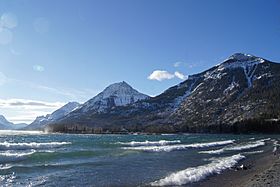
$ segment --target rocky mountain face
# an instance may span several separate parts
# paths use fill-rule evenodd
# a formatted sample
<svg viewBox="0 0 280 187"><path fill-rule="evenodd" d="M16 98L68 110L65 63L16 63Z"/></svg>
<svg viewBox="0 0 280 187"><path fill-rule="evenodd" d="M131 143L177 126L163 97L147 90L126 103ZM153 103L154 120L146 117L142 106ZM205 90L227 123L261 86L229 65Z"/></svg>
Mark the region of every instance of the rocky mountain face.
<svg viewBox="0 0 280 187"><path fill-rule="evenodd" d="M113 110L117 110L118 107L124 107L128 105L132 104L136 102L150 98L150 97L146 95L141 93L134 89L128 84L125 82L120 82L111 85L107 87L100 93L80 106L80 108L72 112L65 118L73 120L73 121L78 120L85 118L89 118L90 122L91 121L89 117L87 116L96 115L102 115L107 113Z"/></svg>
<svg viewBox="0 0 280 187"><path fill-rule="evenodd" d="M35 119L31 124L24 128L26 130L40 130L44 128L47 125L53 122L57 121L66 116L71 112L75 110L80 107L80 104L76 102L70 102L65 105L52 113L45 116L40 116Z"/></svg>
<svg viewBox="0 0 280 187"><path fill-rule="evenodd" d="M161 94L155 97L149 97L141 94L136 97L131 98L131 94L124 96L130 86L125 83L119 83L112 87L110 86L97 96L84 104L80 109L76 110L60 120L49 125L48 129L53 131L68 132L104 133L105 132L174 132L271 132L280 131L278 125L280 117L280 64L271 62L265 59L246 54L236 53L218 65L198 74L193 75L180 84L170 88ZM126 89L119 92L120 85L125 84Z"/></svg>
<svg viewBox="0 0 280 187"><path fill-rule="evenodd" d="M234 54L221 64L203 73L193 76L202 80L195 90L187 99L182 102L180 106L170 117L170 121L173 121L175 126L182 127L188 131L197 132L248 132L253 131L266 132L273 132L277 126L278 119L280 119L280 69L280 64L270 62L264 59L244 54Z"/></svg>
<svg viewBox="0 0 280 187"><path fill-rule="evenodd" d="M11 122L10 122L2 115L0 115L0 130L12 130L19 129L25 126L27 125L22 123L20 124L15 124Z"/></svg>

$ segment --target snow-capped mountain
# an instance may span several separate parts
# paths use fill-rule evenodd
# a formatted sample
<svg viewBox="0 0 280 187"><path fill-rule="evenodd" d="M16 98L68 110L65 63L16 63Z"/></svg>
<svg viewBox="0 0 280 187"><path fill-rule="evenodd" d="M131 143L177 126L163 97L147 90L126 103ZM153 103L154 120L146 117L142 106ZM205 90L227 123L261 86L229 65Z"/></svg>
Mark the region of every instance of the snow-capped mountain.
<svg viewBox="0 0 280 187"><path fill-rule="evenodd" d="M272 118L280 119L279 104L280 97L279 93L280 79L280 64L271 62L265 59L248 54L236 53L218 65L202 73L192 76L195 79L199 81L199 84L188 98L183 101L175 112L170 115L170 122L174 122L177 126L183 126L191 131L224 131L253 131L258 129L265 131L266 126L261 128L256 125L264 124ZM252 120L261 121L256 123L254 127L247 123ZM239 125L243 125L241 128Z"/></svg>
<svg viewBox="0 0 280 187"><path fill-rule="evenodd" d="M240 132L257 131L262 132L269 131L273 132L271 124L267 125L268 121L278 122L280 118L280 64L268 61L266 59L243 53L237 53L232 55L221 63L201 73L189 76L188 79L181 83L168 89L161 94L155 97L139 99L137 103L131 102L116 102L114 94L113 87L109 86L107 95L107 88L97 96L86 103L79 109L67 116L57 123L49 127L55 131L66 132L119 132L125 129L126 131L161 132ZM125 98L121 101L127 101L129 97L118 97ZM251 120L258 122L252 126ZM115 87L123 87L118 85L123 83L118 83ZM118 93L118 95L125 95Z"/></svg>
<svg viewBox="0 0 280 187"><path fill-rule="evenodd" d="M84 104L82 106L80 110L80 111L85 112L103 112L114 107L119 106L123 106L134 103L138 101L143 100L148 98L150 97L146 95L138 92L137 90L133 89L130 85L123 81L123 82L116 83L112 84L104 89L103 91L93 98L88 101Z"/></svg>
<svg viewBox="0 0 280 187"><path fill-rule="evenodd" d="M2 115L0 115L0 130L10 130L19 129L26 126L27 125L23 123L19 124L15 124L11 122L10 122Z"/></svg>
<svg viewBox="0 0 280 187"><path fill-rule="evenodd" d="M38 116L31 124L24 128L27 130L36 130L44 128L44 127L50 123L54 122L64 117L70 113L71 112L75 110L80 107L80 104L76 102L70 102L55 111L52 113L45 116Z"/></svg>

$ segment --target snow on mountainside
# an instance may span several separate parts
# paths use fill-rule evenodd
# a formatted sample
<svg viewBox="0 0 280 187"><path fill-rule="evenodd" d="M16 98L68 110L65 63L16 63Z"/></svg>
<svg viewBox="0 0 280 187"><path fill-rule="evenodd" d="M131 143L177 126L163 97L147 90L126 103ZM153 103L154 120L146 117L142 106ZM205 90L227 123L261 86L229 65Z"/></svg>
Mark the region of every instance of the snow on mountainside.
<svg viewBox="0 0 280 187"><path fill-rule="evenodd" d="M65 105L52 113L45 116L40 116L35 119L32 123L25 128L26 129L31 130L44 128L43 127L50 123L60 119L64 117L70 113L71 112L75 110L80 107L80 104L76 102L70 102Z"/></svg>
<svg viewBox="0 0 280 187"><path fill-rule="evenodd" d="M243 70L247 80L248 87L252 87L252 79L257 68L258 64L264 63L265 61L264 59L247 54L239 53L237 53L231 56L221 65L219 67L220 70L224 68L240 68L240 66Z"/></svg>
<svg viewBox="0 0 280 187"><path fill-rule="evenodd" d="M82 105L81 110L83 112L93 111L96 112L103 112L107 109L109 109L116 106L123 106L134 103L138 101L143 100L148 98L150 97L146 95L138 92L137 90L133 89L130 85L123 81L123 82L116 83L109 86L96 96L88 101L84 104Z"/></svg>
<svg viewBox="0 0 280 187"><path fill-rule="evenodd" d="M47 118L50 122L51 121L57 120L65 116L71 112L75 110L80 107L80 104L76 102L70 102L68 103L59 109L55 111L50 115L49 114Z"/></svg>

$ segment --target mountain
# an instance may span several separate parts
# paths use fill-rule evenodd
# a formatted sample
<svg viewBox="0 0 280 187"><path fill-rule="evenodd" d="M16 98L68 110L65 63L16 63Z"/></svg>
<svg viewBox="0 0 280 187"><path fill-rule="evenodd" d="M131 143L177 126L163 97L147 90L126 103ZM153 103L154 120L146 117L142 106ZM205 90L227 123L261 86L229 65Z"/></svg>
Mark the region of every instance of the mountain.
<svg viewBox="0 0 280 187"><path fill-rule="evenodd" d="M70 102L55 111L52 113L45 116L40 116L35 119L31 124L24 128L26 130L38 130L42 129L47 125L60 119L66 116L71 112L74 110L75 110L80 107L80 104L76 102Z"/></svg>
<svg viewBox="0 0 280 187"><path fill-rule="evenodd" d="M176 126L183 127L188 131L197 132L271 132L279 131L278 122L280 118L280 86L280 64L271 62L262 58L246 54L238 53L231 56L219 65L203 73L194 76L196 79L201 80L199 85L189 97L181 103L180 107L169 117L170 121Z"/></svg>
<svg viewBox="0 0 280 187"><path fill-rule="evenodd" d="M79 119L83 117L80 116L84 116L96 114L96 115L100 114L104 114L119 107L126 106L133 103L150 98L150 97L146 95L141 93L134 89L127 83L123 81L123 82L116 83L112 84L107 87L100 93L96 96L86 102L78 109L70 113L66 118L75 118Z"/></svg>
<svg viewBox="0 0 280 187"><path fill-rule="evenodd" d="M237 53L232 55L221 63L201 73L189 76L188 79L181 83L168 89L161 94L155 97L139 99L137 102L125 102L125 104L116 104L114 98L110 96L105 97L106 94L102 93L87 102L79 109L71 113L55 123L50 124L48 128L53 131L66 132L96 133L113 132L157 132L161 133L166 132L273 132L280 131L279 125L280 113L280 64L272 62L262 58L247 54L241 53Z"/></svg>
<svg viewBox="0 0 280 187"><path fill-rule="evenodd" d="M15 124L11 122L10 122L2 115L0 115L0 130L10 130L19 129L26 126L27 125L23 123L19 124Z"/></svg>
<svg viewBox="0 0 280 187"><path fill-rule="evenodd" d="M5 130L12 129L13 125L14 124L10 122L2 115L0 115L0 128L1 130Z"/></svg>
<svg viewBox="0 0 280 187"><path fill-rule="evenodd" d="M144 100L150 97L146 95L138 92L137 90L133 89L130 85L123 81L123 82L116 83L111 85L106 88L99 94L82 105L80 109L81 112L86 113L95 113L93 112L99 113L104 112L109 109L111 109L118 106L124 106L129 104L134 103L140 100Z"/></svg>

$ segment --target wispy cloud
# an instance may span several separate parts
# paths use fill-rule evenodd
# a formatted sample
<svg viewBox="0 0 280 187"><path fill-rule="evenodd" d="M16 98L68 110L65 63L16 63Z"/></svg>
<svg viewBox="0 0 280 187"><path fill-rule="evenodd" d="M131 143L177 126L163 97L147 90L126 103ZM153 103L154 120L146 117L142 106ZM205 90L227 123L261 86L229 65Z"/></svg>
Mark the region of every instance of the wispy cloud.
<svg viewBox="0 0 280 187"><path fill-rule="evenodd" d="M34 71L43 72L45 69L43 66L39 65L34 65L33 68Z"/></svg>
<svg viewBox="0 0 280 187"><path fill-rule="evenodd" d="M85 101L91 98L96 95L99 91L100 90L85 89L81 89L63 88L56 88L44 85L38 84L37 84L33 82L22 80L14 79L6 76L4 73L0 72L0 86L7 83L12 84L16 85L14 86L21 85L31 88L35 91L41 92L48 93L55 95L65 96L67 100L73 100L81 102Z"/></svg>
<svg viewBox="0 0 280 187"><path fill-rule="evenodd" d="M21 99L0 99L0 107L3 108L14 108L31 109L36 109L40 108L45 109L43 108L51 109L55 109L63 106L66 103L58 102L48 102L35 100Z"/></svg>
<svg viewBox="0 0 280 187"><path fill-rule="evenodd" d="M155 80L160 81L172 79L176 77L183 80L187 78L188 77L183 74L177 71L173 74L168 72L169 71L161 70L156 70L152 72L148 77L149 80Z"/></svg>
<svg viewBox="0 0 280 187"><path fill-rule="evenodd" d="M173 66L173 67L177 68L182 67L191 69L197 66L199 66L197 65L201 62L193 63L188 63L180 61L178 61L174 63Z"/></svg>
<svg viewBox="0 0 280 187"><path fill-rule="evenodd" d="M174 63L173 65L174 67L178 67L183 63L181 61L178 61Z"/></svg>
<svg viewBox="0 0 280 187"><path fill-rule="evenodd" d="M51 113L66 104L62 102L50 102L35 100L23 99L13 98L11 99L0 99L0 108L1 114L6 115L7 119L15 123L31 123L36 117L44 115Z"/></svg>
<svg viewBox="0 0 280 187"><path fill-rule="evenodd" d="M173 74L176 76L176 77L182 80L188 79L186 78L189 77L177 71Z"/></svg>
<svg viewBox="0 0 280 187"><path fill-rule="evenodd" d="M4 115L9 120L15 123L19 123L23 122L26 123L30 123L38 116L45 115L51 113L65 104L64 102L50 102L39 100L41 101L29 99L8 98L4 99L0 99L0 114ZM59 89L43 85L38 84L28 81L21 80L15 79L8 77L3 73L0 72L0 88L5 84L9 84L9 86L19 87L23 86L29 88L34 92L43 93L49 93L49 96L53 97L53 96L61 98L62 95L65 100L70 101L70 100L74 101L83 102L91 98L97 94L99 90L83 89L78 90L76 89L69 89L59 88Z"/></svg>

